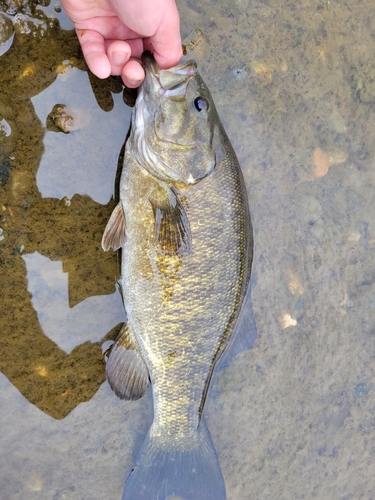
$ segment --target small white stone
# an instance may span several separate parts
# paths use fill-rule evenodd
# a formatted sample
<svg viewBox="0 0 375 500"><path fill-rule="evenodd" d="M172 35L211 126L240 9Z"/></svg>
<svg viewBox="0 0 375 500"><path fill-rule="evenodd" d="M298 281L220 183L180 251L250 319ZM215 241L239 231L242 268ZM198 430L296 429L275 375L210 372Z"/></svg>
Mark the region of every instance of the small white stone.
<svg viewBox="0 0 375 500"><path fill-rule="evenodd" d="M287 313L280 317L280 322L281 324L284 329L291 326L296 326L297 324L297 320L291 317L290 314Z"/></svg>
<svg viewBox="0 0 375 500"><path fill-rule="evenodd" d="M361 236L362 235L358 232L354 232L350 234L348 238L348 241L353 242L358 242L360 240Z"/></svg>

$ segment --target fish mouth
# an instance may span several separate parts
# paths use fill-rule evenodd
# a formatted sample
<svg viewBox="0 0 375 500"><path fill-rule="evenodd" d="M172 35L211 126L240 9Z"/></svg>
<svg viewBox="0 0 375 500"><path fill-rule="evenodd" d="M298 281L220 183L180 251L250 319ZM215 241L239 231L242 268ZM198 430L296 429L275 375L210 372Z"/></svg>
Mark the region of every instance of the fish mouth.
<svg viewBox="0 0 375 500"><path fill-rule="evenodd" d="M188 84L190 80L194 78L197 73L197 66L195 61L191 60L181 63L169 69L159 69L152 53L147 51L142 54L142 63L145 70L146 76L145 82L150 79L157 83L159 88L159 94L166 98L177 97L185 97Z"/></svg>

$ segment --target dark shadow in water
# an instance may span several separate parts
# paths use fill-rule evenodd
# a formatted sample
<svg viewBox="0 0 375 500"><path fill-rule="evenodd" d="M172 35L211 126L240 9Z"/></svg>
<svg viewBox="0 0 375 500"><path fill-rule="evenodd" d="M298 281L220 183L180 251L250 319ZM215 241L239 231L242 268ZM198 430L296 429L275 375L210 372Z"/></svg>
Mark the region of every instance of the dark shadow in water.
<svg viewBox="0 0 375 500"><path fill-rule="evenodd" d="M252 290L256 283L256 274L252 271L249 288L245 297L241 312L233 334L228 346L224 352L217 365L217 370L220 370L230 365L234 358L241 352L252 348L258 336L256 322L251 299Z"/></svg>
<svg viewBox="0 0 375 500"><path fill-rule="evenodd" d="M30 99L52 84L57 76L59 63L64 60L81 69L86 69L74 31L61 31L56 21L50 21L43 37L17 34L10 50L0 58L0 120L5 119L12 129L11 135L0 135L0 224L2 231L0 262L0 301L1 305L0 328L0 370L29 401L44 412L57 419L65 418L79 403L90 400L105 379L104 363L101 348L102 342L116 337L121 325L115 327L98 343L86 342L78 346L68 355L43 333L27 289L26 266L20 253L28 254L36 251L52 260L62 260L64 272L69 273L69 304L71 308L89 296L109 294L115 292L115 277L117 273L117 259L114 253L103 254L101 247L102 232L115 204L114 200L104 206L83 195L74 195L68 208L64 201L53 198L42 198L36 186L36 174L44 148L43 144L44 128L36 115ZM91 77L94 92L102 109L111 110L111 91L122 91L117 82L113 80L103 82Z"/></svg>

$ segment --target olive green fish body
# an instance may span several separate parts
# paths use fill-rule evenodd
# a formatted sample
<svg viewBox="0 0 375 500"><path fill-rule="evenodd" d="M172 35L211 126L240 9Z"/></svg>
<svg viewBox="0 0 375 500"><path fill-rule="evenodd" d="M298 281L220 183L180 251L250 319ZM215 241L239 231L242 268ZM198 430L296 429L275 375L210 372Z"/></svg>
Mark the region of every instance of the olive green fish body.
<svg viewBox="0 0 375 500"><path fill-rule="evenodd" d="M155 162L163 161L158 170L144 161L156 150L155 137L168 132L149 124L148 146L141 143L138 113L144 110L147 87L145 82L143 100L136 112L132 131L126 146L124 166L120 184L120 215L122 208L123 219L120 232L126 231L122 241L122 267L121 286L128 318L126 330L109 356L107 371L110 384L121 397L139 398L147 386L147 373L151 382L154 402L154 420L134 471L128 479L122 499L165 499L172 495L189 500L224 500L225 490L220 469L209 435L201 419L205 399L214 366L227 345L234 328L248 287L252 257L252 233L246 193L241 172L235 155L218 117L211 98L200 76L183 67L184 88L180 95L169 97L168 80L165 100L172 98L172 105L187 102L190 90L193 98L203 87L205 101L198 101L198 107L208 106L210 114L203 124L193 116L193 125L185 115L196 112L186 106L179 123L185 119L185 136L172 151L171 157L179 160L187 150L188 162L172 171L167 150L168 141L164 137ZM164 121L168 121L167 107L153 113L154 123L165 112ZM150 147L152 151L139 154L141 148ZM134 370L123 366L131 355L130 365ZM203 145L198 141L204 135ZM188 161L195 162L190 169ZM147 131L147 124L140 122ZM203 162L198 165L200 154Z"/></svg>

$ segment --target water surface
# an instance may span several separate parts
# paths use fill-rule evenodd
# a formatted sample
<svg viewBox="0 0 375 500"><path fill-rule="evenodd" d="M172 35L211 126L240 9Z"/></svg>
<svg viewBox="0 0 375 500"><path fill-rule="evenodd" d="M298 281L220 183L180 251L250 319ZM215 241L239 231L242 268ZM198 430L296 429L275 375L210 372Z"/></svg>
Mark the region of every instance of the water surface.
<svg viewBox="0 0 375 500"><path fill-rule="evenodd" d="M225 0L200 2L179 1L183 37L200 27L204 37L193 51L242 166L248 190L255 235L252 304L259 334L252 349L231 357L230 362L215 374L205 413L226 481L228 500L329 498L342 500L375 498L375 403L374 380L375 348L375 196L375 7L372 1L312 2ZM20 2L16 8L4 0L0 5L15 31L10 45L0 57L0 304L0 373L0 488L2 498L13 500L44 499L119 500L124 482L152 418L150 394L135 403L117 400L105 381L101 343L116 336L125 317L117 286L118 264L115 254L104 254L100 247L102 231L115 204L113 197L117 166L132 111L123 102L118 80L100 81L88 74L69 21L51 5L38 8ZM57 116L47 119L57 103L65 105L63 117L71 133L56 131Z"/></svg>

